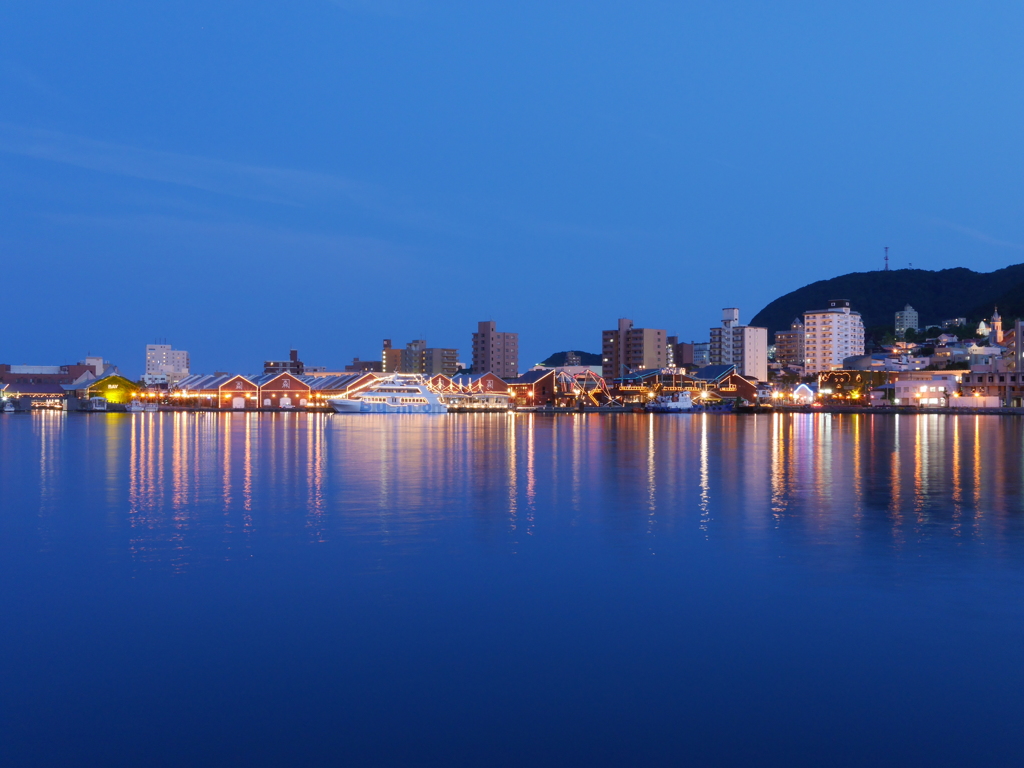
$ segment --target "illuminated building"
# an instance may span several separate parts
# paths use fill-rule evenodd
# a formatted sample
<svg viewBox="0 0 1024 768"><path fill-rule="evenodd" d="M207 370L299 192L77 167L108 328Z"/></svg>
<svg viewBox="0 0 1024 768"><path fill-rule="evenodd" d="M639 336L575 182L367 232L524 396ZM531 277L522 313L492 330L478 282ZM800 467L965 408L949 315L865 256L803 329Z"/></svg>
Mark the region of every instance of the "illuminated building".
<svg viewBox="0 0 1024 768"><path fill-rule="evenodd" d="M666 330L660 329L634 328L632 319L620 318L617 329L602 331L602 373L605 379L617 378L632 371L667 367Z"/></svg>
<svg viewBox="0 0 1024 768"><path fill-rule="evenodd" d="M793 320L788 331L779 331L774 334L775 352L775 361L783 365L789 365L804 366L804 326L802 320L798 318Z"/></svg>
<svg viewBox="0 0 1024 768"><path fill-rule="evenodd" d="M480 321L478 325L478 331L472 334L472 370L476 373L491 372L503 379L512 379L518 377L518 333L510 332L497 332L495 321Z"/></svg>
<svg viewBox="0 0 1024 768"><path fill-rule="evenodd" d="M724 308L721 327L710 328L710 365L735 365L737 371L740 375L762 381L766 381L768 377L768 355L767 328L739 325L739 308Z"/></svg>
<svg viewBox="0 0 1024 768"><path fill-rule="evenodd" d="M458 373L458 350L453 348L428 348L425 340L414 340L406 344L404 349L393 348L391 339L384 339L381 364L385 373L421 374L429 377L439 373L450 377Z"/></svg>
<svg viewBox="0 0 1024 768"><path fill-rule="evenodd" d="M895 313L895 334L897 338L901 340L905 338L906 330L912 330L917 331L919 327L919 319L918 312L911 307L908 303L903 310Z"/></svg>
<svg viewBox="0 0 1024 768"><path fill-rule="evenodd" d="M45 366L0 364L0 384L7 383L17 385L42 384L69 385L85 377L87 378L102 375L111 364L99 357L88 357L74 365Z"/></svg>
<svg viewBox="0 0 1024 768"><path fill-rule="evenodd" d="M828 309L818 310L811 310L804 313L804 366L806 374L813 374L842 368L844 359L848 357L860 356L864 355L864 328L860 313L851 310L849 300L830 300Z"/></svg>
<svg viewBox="0 0 1024 768"><path fill-rule="evenodd" d="M161 384L172 386L190 374L190 360L188 351L175 350L168 344L150 344L146 346L145 370L143 381L149 386Z"/></svg>

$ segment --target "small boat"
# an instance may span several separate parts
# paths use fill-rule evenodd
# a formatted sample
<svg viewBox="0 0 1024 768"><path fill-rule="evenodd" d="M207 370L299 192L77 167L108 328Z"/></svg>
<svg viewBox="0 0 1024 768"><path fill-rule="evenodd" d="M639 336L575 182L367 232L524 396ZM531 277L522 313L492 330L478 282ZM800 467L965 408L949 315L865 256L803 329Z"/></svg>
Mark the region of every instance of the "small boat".
<svg viewBox="0 0 1024 768"><path fill-rule="evenodd" d="M646 411L657 413L687 413L692 411L694 407L691 396L688 392L674 393L676 394L662 396L657 398L647 405Z"/></svg>
<svg viewBox="0 0 1024 768"><path fill-rule="evenodd" d="M421 413L448 413L448 406L439 395L429 390L427 378L417 374L394 374L379 380L370 387L350 398L336 398L327 401L335 413L379 413L400 414Z"/></svg>
<svg viewBox="0 0 1024 768"><path fill-rule="evenodd" d="M126 411L132 413L141 413L145 411L145 407L139 399L134 399L126 405Z"/></svg>
<svg viewBox="0 0 1024 768"><path fill-rule="evenodd" d="M87 410L94 411L107 411L107 400L102 397L90 397L88 403Z"/></svg>
<svg viewBox="0 0 1024 768"><path fill-rule="evenodd" d="M155 402L147 402L144 407L145 412L154 412L154 413L159 411L159 405Z"/></svg>
<svg viewBox="0 0 1024 768"><path fill-rule="evenodd" d="M12 413L16 410L13 404L9 400L5 400L2 410L5 413Z"/></svg>

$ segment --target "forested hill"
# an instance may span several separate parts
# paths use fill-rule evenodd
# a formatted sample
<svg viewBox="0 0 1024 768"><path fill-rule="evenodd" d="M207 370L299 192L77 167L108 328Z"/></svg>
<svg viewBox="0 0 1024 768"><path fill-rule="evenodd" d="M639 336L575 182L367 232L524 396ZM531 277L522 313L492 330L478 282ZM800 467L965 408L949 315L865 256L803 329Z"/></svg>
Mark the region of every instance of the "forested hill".
<svg viewBox="0 0 1024 768"><path fill-rule="evenodd" d="M794 318L801 317L804 311L825 308L830 299L848 299L853 310L861 312L866 327L894 325L894 314L908 304L918 311L921 325L937 324L946 318L965 317L974 322L989 318L997 305L1006 328L1014 318L1024 317L1024 263L987 273L978 273L966 268L957 268L938 271L907 269L853 273L813 283L798 289L771 302L750 321L750 325L767 327L770 338L775 331L788 329Z"/></svg>

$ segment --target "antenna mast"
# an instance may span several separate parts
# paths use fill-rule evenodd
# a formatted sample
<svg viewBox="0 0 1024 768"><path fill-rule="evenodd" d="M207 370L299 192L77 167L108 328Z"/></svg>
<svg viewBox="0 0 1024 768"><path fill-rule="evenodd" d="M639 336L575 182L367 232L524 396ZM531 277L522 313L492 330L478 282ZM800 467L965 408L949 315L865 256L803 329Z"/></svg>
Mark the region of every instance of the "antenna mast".
<svg viewBox="0 0 1024 768"><path fill-rule="evenodd" d="M885 264L884 271L889 271L889 258L888 254L889 248L887 245L884 249L885 253L885 258L884 256Z"/></svg>

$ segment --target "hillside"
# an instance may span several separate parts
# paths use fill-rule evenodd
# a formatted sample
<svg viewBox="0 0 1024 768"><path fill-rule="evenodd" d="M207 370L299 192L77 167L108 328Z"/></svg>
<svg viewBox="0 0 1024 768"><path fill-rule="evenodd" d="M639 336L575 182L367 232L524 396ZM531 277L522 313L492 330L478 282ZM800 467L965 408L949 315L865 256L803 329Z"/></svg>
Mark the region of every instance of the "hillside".
<svg viewBox="0 0 1024 768"><path fill-rule="evenodd" d="M894 314L908 304L918 310L921 324L937 324L947 318L963 316L974 322L990 316L997 305L1006 326L1013 318L1024 317L1024 263L987 273L980 273L964 268L935 271L915 269L853 273L810 284L772 301L751 320L750 325L768 327L770 337L775 331L788 329L792 320L808 310L825 308L829 299L848 299L853 309L862 313L865 327L894 325Z"/></svg>

